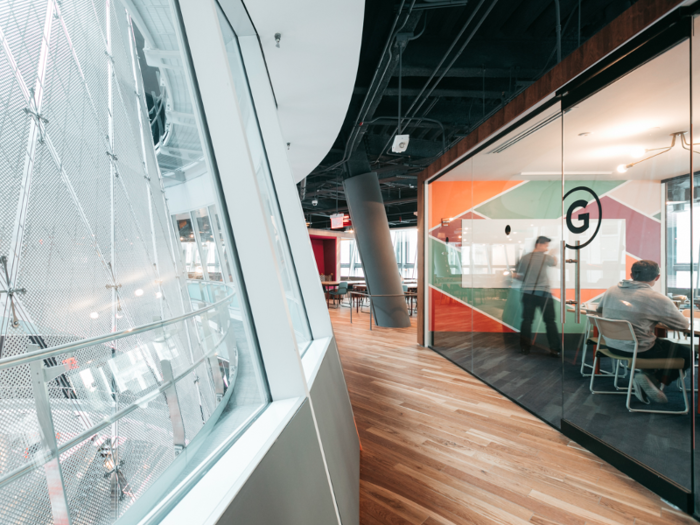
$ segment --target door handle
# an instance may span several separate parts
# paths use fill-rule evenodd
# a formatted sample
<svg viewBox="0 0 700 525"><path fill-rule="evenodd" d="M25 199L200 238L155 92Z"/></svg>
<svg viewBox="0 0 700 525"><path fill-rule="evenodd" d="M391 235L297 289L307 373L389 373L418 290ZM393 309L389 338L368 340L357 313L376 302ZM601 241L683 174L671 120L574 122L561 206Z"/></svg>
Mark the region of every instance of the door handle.
<svg viewBox="0 0 700 525"><path fill-rule="evenodd" d="M561 299L560 304L560 316L561 324L564 325L566 316L566 303L565 299L566 295L566 285L565 281L566 269L566 241L562 239L560 247L560 295Z"/></svg>
<svg viewBox="0 0 700 525"><path fill-rule="evenodd" d="M568 304L575 305L575 321L578 325L581 321L581 300L580 277L580 241L578 240L574 242L576 247L575 252L576 254L574 259L567 259L565 263L570 263L575 265L575 299L572 301L564 301ZM564 287L564 293L565 291L565 285Z"/></svg>

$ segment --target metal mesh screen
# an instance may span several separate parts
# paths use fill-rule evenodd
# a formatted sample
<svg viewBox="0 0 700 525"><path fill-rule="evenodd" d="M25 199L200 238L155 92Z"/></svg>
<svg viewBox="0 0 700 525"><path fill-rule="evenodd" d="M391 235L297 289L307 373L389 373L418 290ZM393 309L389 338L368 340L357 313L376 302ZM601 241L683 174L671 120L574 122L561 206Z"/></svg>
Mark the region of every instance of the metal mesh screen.
<svg viewBox="0 0 700 525"><path fill-rule="evenodd" d="M259 373L253 371L254 349L243 346L250 355L239 362L236 337L246 339L240 310L231 310L232 288L224 283L204 283L199 290L196 308L203 309L220 300L219 308L194 313L178 242L164 195L164 184L153 146L144 91L135 56L130 22L121 2L101 0L0 1L0 361L0 523L64 523L68 515L73 524L106 524L115 522L176 458L176 453L193 440L214 412L237 369L249 367L256 377L242 382L243 390L234 397L248 404L265 401ZM202 157L199 133L192 124L172 125L159 161L171 154L178 167ZM159 49L178 50L167 2L147 0L137 2L154 27ZM193 113L186 76L163 74L170 97L169 111ZM200 227L211 231L207 242L222 242L221 226L212 227L205 212ZM46 354L19 365L17 358L43 349ZM180 59L166 58L168 65L181 67ZM138 328L162 320L167 325ZM190 313L186 321L172 319ZM233 279L227 266L225 281Z"/></svg>
<svg viewBox="0 0 700 525"><path fill-rule="evenodd" d="M53 524L53 520L47 480L43 468L39 467L34 469L15 483L0 489L0 522L10 524L22 525Z"/></svg>

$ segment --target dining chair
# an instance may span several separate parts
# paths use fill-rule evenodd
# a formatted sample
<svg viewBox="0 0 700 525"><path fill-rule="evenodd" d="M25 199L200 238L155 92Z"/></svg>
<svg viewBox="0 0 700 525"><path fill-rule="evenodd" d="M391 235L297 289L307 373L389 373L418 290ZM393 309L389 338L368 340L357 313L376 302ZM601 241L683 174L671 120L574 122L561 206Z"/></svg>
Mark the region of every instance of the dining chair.
<svg viewBox="0 0 700 525"><path fill-rule="evenodd" d="M683 358L661 359L638 357L638 341L629 321L592 317L591 321L597 328L599 334L589 388L592 394L626 394L626 408L631 412L637 412L667 414L686 414L689 410L687 394L684 380L685 376L683 369L684 362ZM680 371L681 387L686 408L682 411L666 410L640 409L631 407L631 397L633 389L638 388L634 383L634 377L638 370L661 369L676 369ZM602 376L595 373L600 357L607 357L618 362L626 362L630 372L629 382L627 388L617 386L618 374L618 364L616 370L614 385L617 391L595 391L594 386L594 379ZM634 343L634 349L632 353L626 352L622 353L610 348L602 342L610 340L629 341Z"/></svg>
<svg viewBox="0 0 700 525"><path fill-rule="evenodd" d="M338 301L338 306L335 308L339 308L341 306L352 306L348 305L342 304L342 299L347 296L348 292L348 281L343 281L338 284L337 290L332 290L328 292L331 299Z"/></svg>

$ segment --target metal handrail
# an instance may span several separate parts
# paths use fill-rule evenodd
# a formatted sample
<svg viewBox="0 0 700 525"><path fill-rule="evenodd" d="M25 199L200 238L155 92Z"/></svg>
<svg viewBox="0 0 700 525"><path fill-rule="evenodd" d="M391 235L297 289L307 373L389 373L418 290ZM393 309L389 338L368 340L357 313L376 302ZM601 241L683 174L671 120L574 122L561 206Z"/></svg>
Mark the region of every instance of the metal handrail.
<svg viewBox="0 0 700 525"><path fill-rule="evenodd" d="M103 419L97 424L70 439L58 447L55 454L49 453L38 459L32 460L0 477L0 490L38 467L77 445L141 407L146 406L169 388L183 379L209 358L225 338L224 335L213 348L207 351L195 362L171 380L163 382L156 388L135 401L128 406ZM153 329L176 323L215 308L232 299L236 292L209 306L178 317L141 326L135 329L115 333L109 340L118 339ZM70 352L62 347L72 347L76 349L97 344L93 341L104 339L104 335L92 339L54 347L37 352L33 352L19 357L42 355L42 357L36 357L29 362L58 354ZM0 359L0 363L7 361L13 358ZM50 351L49 355L43 355ZM13 365L7 365L6 368Z"/></svg>
<svg viewBox="0 0 700 525"><path fill-rule="evenodd" d="M411 292L405 292L401 294L371 294L353 291L349 291L350 295L355 295L360 296L369 297L370 301L370 312L369 310L370 318L370 330L372 330L372 322L373 312L372 301L373 297L405 297L407 296L411 297L416 296L417 298L417 293ZM351 303L350 314L351 322L352 324L352 305Z"/></svg>
<svg viewBox="0 0 700 525"><path fill-rule="evenodd" d="M196 316L215 308L224 303L233 299L235 291L223 299L204 308L166 320L162 320L132 328L108 334L48 348L15 356L8 357L0 359L0 370L20 365L66 353L73 352L80 349L101 344L112 341L117 340L174 324Z"/></svg>

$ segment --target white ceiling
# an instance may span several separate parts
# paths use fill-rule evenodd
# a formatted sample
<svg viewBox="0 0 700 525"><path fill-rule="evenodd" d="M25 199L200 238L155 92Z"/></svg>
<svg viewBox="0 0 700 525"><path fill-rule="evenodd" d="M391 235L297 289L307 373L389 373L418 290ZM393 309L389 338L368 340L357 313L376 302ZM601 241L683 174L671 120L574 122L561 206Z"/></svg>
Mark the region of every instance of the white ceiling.
<svg viewBox="0 0 700 525"><path fill-rule="evenodd" d="M245 4L259 36L278 105L278 113L283 136L290 145L287 153L296 183L308 175L322 160L331 148L342 126L352 95L359 61L364 15L364 0L245 0ZM275 33L281 33L280 47L276 48Z"/></svg>
<svg viewBox="0 0 700 525"><path fill-rule="evenodd" d="M661 180L689 173L689 151L682 149L679 138L674 148L667 153L640 163L621 174L616 171L617 165L638 161L631 155L634 150L669 147L671 143L671 132L689 131L689 53L687 40L577 105L564 115L563 120L559 118L500 153L489 153L494 149L560 110L559 105L536 117L469 160L456 167L439 180L551 180L560 179L563 135L564 169L567 179L605 180ZM641 158L647 158L656 153L647 151ZM700 91L696 91L696 99L700 105ZM695 143L700 142L700 137L696 136Z"/></svg>

